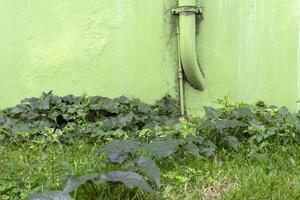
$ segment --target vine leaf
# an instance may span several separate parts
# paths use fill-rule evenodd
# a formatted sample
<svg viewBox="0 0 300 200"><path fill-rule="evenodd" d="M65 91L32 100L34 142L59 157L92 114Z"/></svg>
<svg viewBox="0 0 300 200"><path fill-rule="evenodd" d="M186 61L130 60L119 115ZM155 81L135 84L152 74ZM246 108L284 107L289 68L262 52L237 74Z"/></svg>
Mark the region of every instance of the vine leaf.
<svg viewBox="0 0 300 200"><path fill-rule="evenodd" d="M206 117L210 119L217 119L219 117L220 113L220 112L215 109L211 107L204 106L205 114L206 112Z"/></svg>
<svg viewBox="0 0 300 200"><path fill-rule="evenodd" d="M104 153L109 158L111 162L120 164L122 163L128 158L128 154L130 153L134 153L138 150L139 146L139 144L137 141L129 140L121 141L123 140L116 140L106 144L100 149L97 151L100 153Z"/></svg>
<svg viewBox="0 0 300 200"><path fill-rule="evenodd" d="M236 118L240 119L241 118L245 118L247 117L251 119L251 118L255 118L255 115L250 108L244 107L240 108L237 108L232 111L232 113L229 113L230 116Z"/></svg>
<svg viewBox="0 0 300 200"><path fill-rule="evenodd" d="M177 147L182 143L177 140L173 139L169 139L167 140L161 140L153 141L152 143L146 144L144 146L144 150L149 153L153 156L160 158L162 158L167 157L176 152Z"/></svg>
<svg viewBox="0 0 300 200"><path fill-rule="evenodd" d="M11 109L10 112L12 114L20 114L25 112L26 110L24 106L18 105L17 106Z"/></svg>
<svg viewBox="0 0 300 200"><path fill-rule="evenodd" d="M231 128L235 128L239 127L243 125L243 123L235 119L230 120L224 119L222 120L216 120L216 129L217 129L222 132L226 129Z"/></svg>
<svg viewBox="0 0 300 200"><path fill-rule="evenodd" d="M68 193L72 192L74 190L84 184L90 181L92 181L100 175L97 174L93 174L95 175L90 175L78 177L75 176L70 178L67 183L65 187L63 192Z"/></svg>
<svg viewBox="0 0 300 200"><path fill-rule="evenodd" d="M25 200L73 200L70 195L63 192L42 192L44 193L40 193L33 195L32 195L26 198Z"/></svg>
<svg viewBox="0 0 300 200"><path fill-rule="evenodd" d="M216 149L216 145L211 141L210 140L206 140L203 145L200 149L200 153L204 154L207 157L211 157L214 153Z"/></svg>
<svg viewBox="0 0 300 200"><path fill-rule="evenodd" d="M136 165L136 167L148 176L153 179L155 183L157 188L159 189L161 186L160 170L158 166L154 163L152 159L151 159L147 157L141 156L137 158L134 161Z"/></svg>
<svg viewBox="0 0 300 200"><path fill-rule="evenodd" d="M188 142L185 147L186 147L187 151L191 154L196 157L199 157L200 150L199 150L198 146L191 142Z"/></svg>
<svg viewBox="0 0 300 200"><path fill-rule="evenodd" d="M238 140L235 136L227 136L227 138L226 138L231 147L235 149L233 150L237 150L238 148L238 143L239 145Z"/></svg>
<svg viewBox="0 0 300 200"><path fill-rule="evenodd" d="M193 143L202 145L205 140L205 137L199 136L189 136L187 139L187 141Z"/></svg>
<svg viewBox="0 0 300 200"><path fill-rule="evenodd" d="M1 113L0 114L0 126L4 125L7 121L7 119L5 115Z"/></svg>
<svg viewBox="0 0 300 200"><path fill-rule="evenodd" d="M114 171L116 172L111 172L101 175L100 178L99 182L118 183L122 183L127 187L131 189L137 187L141 189L146 192L153 192L153 190L149 184L143 179L143 177L136 173L128 171Z"/></svg>

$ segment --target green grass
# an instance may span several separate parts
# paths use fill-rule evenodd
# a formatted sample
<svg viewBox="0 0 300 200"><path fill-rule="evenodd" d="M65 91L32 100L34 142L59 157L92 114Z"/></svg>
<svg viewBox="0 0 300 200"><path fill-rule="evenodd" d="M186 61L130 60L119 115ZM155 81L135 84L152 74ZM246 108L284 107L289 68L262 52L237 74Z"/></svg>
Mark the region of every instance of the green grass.
<svg viewBox="0 0 300 200"><path fill-rule="evenodd" d="M253 199L300 199L300 147L296 146L290 146L285 148L281 147L275 147L270 151L263 152L252 157L248 157L246 152L218 152L214 158L209 159L202 157L197 159L187 158L182 159L176 158L171 158L158 162L162 173L163 187L155 194L138 197L141 199ZM57 190L61 189L71 175L82 175L110 171L113 166L108 166L103 157L97 156L95 152L100 146L96 144L89 144L83 141L78 141L77 143L69 146L50 145L49 147L45 148L35 145L18 146L13 144L8 144L0 147L0 199L21 199L29 194L47 190ZM117 195L122 195L122 191L118 194L111 194L117 199Z"/></svg>
<svg viewBox="0 0 300 200"><path fill-rule="evenodd" d="M76 200L121 199L151 200L158 199L174 200L193 199L300 199L299 160L300 148L296 145L300 143L300 113L291 113L284 107L267 106L263 101L252 105L240 103L231 104L228 98L219 101L221 108L204 107L205 114L203 118L192 117L178 120L178 110L174 99L166 97L152 106L143 103L136 99L131 100L125 97L110 99L99 97L76 97L71 95L59 97L50 93L43 93L41 97L25 99L17 106L0 111L0 200L23 199L28 195L44 191L62 190L71 176L83 176L97 173L96 178L80 184L85 177L71 179L68 185L78 185L72 190L67 190ZM96 150L105 144L103 151L110 159L97 155ZM150 157L153 161L139 163L141 155ZM150 191L158 187L159 191L149 194L141 191ZM124 186L140 186L139 189L129 189ZM159 188L161 175L164 184Z"/></svg>

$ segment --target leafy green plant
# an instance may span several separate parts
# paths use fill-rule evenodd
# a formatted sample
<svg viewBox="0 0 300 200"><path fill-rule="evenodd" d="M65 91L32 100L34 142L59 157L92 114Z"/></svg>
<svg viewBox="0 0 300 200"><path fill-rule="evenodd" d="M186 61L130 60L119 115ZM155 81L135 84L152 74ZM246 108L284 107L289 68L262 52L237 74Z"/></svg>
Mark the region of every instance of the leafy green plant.
<svg viewBox="0 0 300 200"><path fill-rule="evenodd" d="M128 188L135 188L137 187L141 189L146 192L153 192L151 186L146 182L142 176L134 172L126 171L116 171L103 174L99 174L89 175L77 177L71 177L68 181L63 191L56 191L44 192L32 195L26 198L26 200L57 200L55 199L69 200L73 199L69 193L74 193L74 199L76 199L77 193L80 188L83 188L87 193L87 183L92 187L93 191L85 194L93 198L90 199L99 198L104 195L105 195L106 191L98 191L97 186L104 183L116 185L117 184L124 184Z"/></svg>
<svg viewBox="0 0 300 200"><path fill-rule="evenodd" d="M220 101L220 108L204 107L205 115L201 118L179 118L176 101L168 96L159 101L154 105L149 105L141 102L137 99L130 99L123 97L112 99L98 96L92 97L76 97L72 95L59 97L50 93L45 93L39 98L30 98L22 100L20 104L12 108L7 108L0 112L0 143L14 143L18 145L28 145L32 149L56 144L60 146L70 144L79 139L83 139L90 143L101 145L96 154L102 158L106 158L104 163L109 169L91 175L79 176L72 176L67 183L63 191L41 193L27 198L30 199L57 198L68 199L72 198L77 199L83 196L87 199L101 199L121 190L127 191L130 197L140 199L147 193L154 193L162 187L160 163L171 158L179 160L189 157L203 157L210 158L220 151L233 151L242 150L248 152L248 156L252 156L276 146L285 147L292 144L299 144L300 122L300 113L292 113L285 107L268 106L263 102L259 102L254 105L242 104L232 104L227 97ZM176 175L176 177L184 182L189 179Z"/></svg>
<svg viewBox="0 0 300 200"><path fill-rule="evenodd" d="M157 125L165 126L177 124L178 110L176 106L176 101L167 96L155 104L151 106L142 102L137 99L129 99L123 96L113 99L98 96L90 97L83 96L77 97L70 95L60 97L49 92L42 94L40 98L27 98L22 100L21 103L14 107L5 109L0 112L0 140L5 140L18 143L36 138L39 140L44 137L41 133L45 133L45 128L56 134L49 134L46 136L60 136L52 139L65 143L81 137L87 138L89 137L106 140L110 137L128 137L125 132L129 134L145 128L152 129Z"/></svg>
<svg viewBox="0 0 300 200"><path fill-rule="evenodd" d="M272 144L277 143L284 146L290 144L298 143L300 138L300 117L299 113L290 113L286 107L267 106L264 102L259 102L254 105L240 104L230 104L226 98L225 100L221 101L221 107L217 109L210 107L204 107L205 111L205 117L199 122L198 129L198 134L205 135L209 138L219 147L224 148L228 147L237 150L239 147L244 148L248 148L251 154L255 152L259 149L264 149Z"/></svg>

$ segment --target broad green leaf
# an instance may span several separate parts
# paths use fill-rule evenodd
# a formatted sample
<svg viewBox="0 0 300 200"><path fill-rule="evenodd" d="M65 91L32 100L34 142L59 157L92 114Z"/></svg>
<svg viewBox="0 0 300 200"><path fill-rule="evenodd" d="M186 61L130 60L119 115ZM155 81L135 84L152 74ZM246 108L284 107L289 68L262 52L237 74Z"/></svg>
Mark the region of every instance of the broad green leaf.
<svg viewBox="0 0 300 200"><path fill-rule="evenodd" d="M300 131L300 122L299 118L296 117L298 116L292 115L288 117L286 123L287 123L295 127L297 131Z"/></svg>
<svg viewBox="0 0 300 200"><path fill-rule="evenodd" d="M40 126L47 127L55 127L55 122L52 122L46 119L44 120L38 121L38 123L36 123Z"/></svg>
<svg viewBox="0 0 300 200"><path fill-rule="evenodd" d="M90 100L91 105L95 105L97 104L99 105L111 102L111 99L107 98L108 97L96 96L91 96L93 97L89 97L89 102Z"/></svg>
<svg viewBox="0 0 300 200"><path fill-rule="evenodd" d="M162 124L168 127L170 127L175 126L178 122L178 120L177 119L173 119L166 116L162 121Z"/></svg>
<svg viewBox="0 0 300 200"><path fill-rule="evenodd" d="M263 136L261 135L255 135L255 140L259 143L261 143L263 140Z"/></svg>
<svg viewBox="0 0 300 200"><path fill-rule="evenodd" d="M148 105L143 103L140 103L138 106L138 111L141 113L145 114L150 113L151 109L152 108Z"/></svg>
<svg viewBox="0 0 300 200"><path fill-rule="evenodd" d="M236 150L238 149L238 139L236 137L232 136L230 136L226 137L226 138L230 146Z"/></svg>
<svg viewBox="0 0 300 200"><path fill-rule="evenodd" d="M58 96L51 94L53 95L49 95L48 97L49 99L49 103L52 105L57 105L62 103L62 98Z"/></svg>
<svg viewBox="0 0 300 200"><path fill-rule="evenodd" d="M73 114L77 113L79 109L78 105L71 105L67 107L67 113L69 114Z"/></svg>
<svg viewBox="0 0 300 200"><path fill-rule="evenodd" d="M177 140L173 139L170 139L166 140L161 140L153 141L152 143L146 144L144 145L143 149L152 155L159 158L167 157L171 155L176 152L177 148L177 147L182 143Z"/></svg>
<svg viewBox="0 0 300 200"><path fill-rule="evenodd" d="M106 118L103 122L104 127L108 130L112 130L120 128L119 125L119 123L117 117L113 117L109 118Z"/></svg>
<svg viewBox="0 0 300 200"><path fill-rule="evenodd" d="M31 128L31 125L29 123L21 122L18 122L11 124L11 130L13 133L22 132L30 132Z"/></svg>
<svg viewBox="0 0 300 200"><path fill-rule="evenodd" d="M27 109L23 106L19 105L15 107L10 110L10 113L15 114L20 114L25 112L26 110Z"/></svg>
<svg viewBox="0 0 300 200"><path fill-rule="evenodd" d="M141 156L137 158L133 161L136 163L136 167L144 173L149 177L152 178L156 185L158 189L159 189L161 185L160 176L160 170L158 166L154 163L152 159L151 159L147 157Z"/></svg>
<svg viewBox="0 0 300 200"><path fill-rule="evenodd" d="M201 131L201 129L206 129L210 130L215 128L215 123L208 119L204 120L201 120L199 123L198 127Z"/></svg>
<svg viewBox="0 0 300 200"><path fill-rule="evenodd" d="M128 126L132 121L134 117L133 113L129 113L129 114L118 116L118 127L121 128Z"/></svg>
<svg viewBox="0 0 300 200"><path fill-rule="evenodd" d="M119 103L117 102L112 101L109 103L104 104L101 106L101 110L105 111L111 114L117 114L119 111Z"/></svg>
<svg viewBox="0 0 300 200"><path fill-rule="evenodd" d="M129 140L121 141L123 140L116 140L106 144L101 148L98 151L98 152L106 154L109 158L111 162L118 163L123 163L127 158L129 153L134 153L138 150L139 146L139 144L137 141Z"/></svg>
<svg viewBox="0 0 300 200"><path fill-rule="evenodd" d="M102 181L114 183L122 183L127 187L131 189L137 187L141 189L146 192L153 192L153 190L149 184L143 179L143 177L136 173L127 171L128 172L122 171L114 171L116 172L111 172L104 174L100 176L100 181Z"/></svg>
<svg viewBox="0 0 300 200"><path fill-rule="evenodd" d="M95 175L90 175L77 177L75 176L70 178L67 183L63 191L65 193L69 193L73 191L82 185L88 182L89 181L93 182L94 179L100 175L96 174L93 174Z"/></svg>
<svg viewBox="0 0 300 200"><path fill-rule="evenodd" d="M187 139L188 142L191 142L197 144L203 144L203 143L205 139L204 137L200 136L189 136Z"/></svg>
<svg viewBox="0 0 300 200"><path fill-rule="evenodd" d="M67 95L63 97L62 96L62 101L70 105L71 104L76 104L76 105L80 104L81 98L82 97L77 97L73 95Z"/></svg>
<svg viewBox="0 0 300 200"><path fill-rule="evenodd" d="M204 154L205 156L210 157L214 154L216 149L216 145L212 142L210 140L206 140L203 145L203 146L200 147L199 150L200 148L200 153Z"/></svg>
<svg viewBox="0 0 300 200"><path fill-rule="evenodd" d="M21 100L21 104L26 104L30 106L31 108L35 108L37 103L39 99L34 97L32 98L26 98Z"/></svg>
<svg viewBox="0 0 300 200"><path fill-rule="evenodd" d="M284 116L291 114L290 113L287 107L281 107L278 111L277 115Z"/></svg>
<svg viewBox="0 0 300 200"><path fill-rule="evenodd" d="M188 142L185 146L185 147L189 153L196 157L199 157L200 149L199 150L198 146L191 142Z"/></svg>
<svg viewBox="0 0 300 200"><path fill-rule="evenodd" d="M122 114L116 117L114 117L108 118L104 120L104 127L109 130L119 129L120 128L129 127L131 124L134 118L134 114L133 113L129 113L127 114Z"/></svg>
<svg viewBox="0 0 300 200"><path fill-rule="evenodd" d="M112 132L111 131L111 135L116 137L119 138L126 136L127 134L124 130L120 129L118 129L116 130Z"/></svg>
<svg viewBox="0 0 300 200"><path fill-rule="evenodd" d="M32 111L28 111L30 112L26 113L26 116L25 116L27 120L31 121L32 120L36 119L40 117L40 114L38 112Z"/></svg>
<svg viewBox="0 0 300 200"><path fill-rule="evenodd" d="M125 104L126 105L130 103L129 99L127 97L123 96L122 96L118 98L113 99L116 101L121 104Z"/></svg>
<svg viewBox="0 0 300 200"><path fill-rule="evenodd" d="M38 105L38 109L42 110L46 110L50 109L49 100L45 99L44 99L40 101Z"/></svg>
<svg viewBox="0 0 300 200"><path fill-rule="evenodd" d="M6 116L2 113L0 113L0 126L4 125L7 121L7 120Z"/></svg>
<svg viewBox="0 0 300 200"><path fill-rule="evenodd" d="M235 119L231 120L227 120L225 119L223 120L216 120L216 128L221 131L225 130L223 129L231 128L235 128L243 125L243 123Z"/></svg>
<svg viewBox="0 0 300 200"><path fill-rule="evenodd" d="M91 137L95 137L104 136L108 134L109 133L104 131L100 128L95 128L97 127L83 130L84 133L90 133L91 135Z"/></svg>
<svg viewBox="0 0 300 200"><path fill-rule="evenodd" d="M207 107L205 106L204 108L206 115L207 118L212 119L216 119L218 118L220 113L215 109L211 107Z"/></svg>
<svg viewBox="0 0 300 200"><path fill-rule="evenodd" d="M44 193L40 193L38 194L32 195L26 198L25 200L73 200L70 195L62 192L42 192Z"/></svg>
<svg viewBox="0 0 300 200"><path fill-rule="evenodd" d="M242 108L237 108L232 111L232 113L230 113L230 116L236 118L240 118L249 117L250 119L255 117L255 115L251 110L250 108L244 107Z"/></svg>

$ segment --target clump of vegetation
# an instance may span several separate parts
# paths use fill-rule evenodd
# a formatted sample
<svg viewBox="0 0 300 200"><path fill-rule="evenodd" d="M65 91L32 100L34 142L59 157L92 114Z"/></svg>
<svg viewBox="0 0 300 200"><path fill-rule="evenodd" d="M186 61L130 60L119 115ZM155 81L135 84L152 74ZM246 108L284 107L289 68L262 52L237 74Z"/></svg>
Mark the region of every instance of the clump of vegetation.
<svg viewBox="0 0 300 200"><path fill-rule="evenodd" d="M249 156L265 148L271 148L275 145L287 146L293 144L299 144L300 140L300 113L292 113L285 107L268 106L263 102L258 102L254 105L242 104L231 104L226 97L224 100L220 100L221 108L217 109L210 107L204 107L205 111L205 117L198 122L198 134L207 136L209 138L219 147L224 148L231 147L237 151L240 145L240 148L249 150Z"/></svg>
<svg viewBox="0 0 300 200"><path fill-rule="evenodd" d="M131 133L134 133L139 130L146 128L152 129L156 126L169 126L177 123L178 110L176 106L176 102L169 95L159 101L154 105L149 105L144 103L137 99L129 99L123 96L113 99L98 96L90 97L76 97L72 95L61 97L52 94L52 92L47 93L43 93L40 98L27 98L22 100L21 103L14 107L5 109L0 112L0 140L7 140L18 143L34 139L50 141L57 138L57 141L66 143L78 138L82 137L102 138L106 139L111 136L122 137L129 137Z"/></svg>
<svg viewBox="0 0 300 200"><path fill-rule="evenodd" d="M77 97L70 95L63 97L59 97L50 93L45 93L39 98L31 98L22 100L20 104L12 108L7 108L0 112L0 140L4 144L11 143L31 148L41 147L45 148L54 144L63 145L71 145L79 140L84 140L88 143L96 145L97 149L94 154L103 160L106 170L94 171L84 175L70 177L62 191L39 193L26 199L31 200L38 200L59 198L64 199L104 199L102 198L113 199L113 193L118 189L128 188L126 195L131 199L143 199L147 193L152 194L160 190L162 185L161 176L161 167L166 165L165 161L175 160L184 162L190 158L202 158L213 159L219 153L239 151L246 152L248 157L252 157L262 152L275 148L299 144L300 136L300 113L290 113L286 107L278 108L274 106L267 106L262 101L254 105L242 104L231 104L226 97L219 101L220 107L216 109L211 107L204 107L205 113L204 117L196 118L179 119L179 114L176 101L167 96L153 105L143 103L137 99L130 99L123 97L112 99L101 97Z"/></svg>

